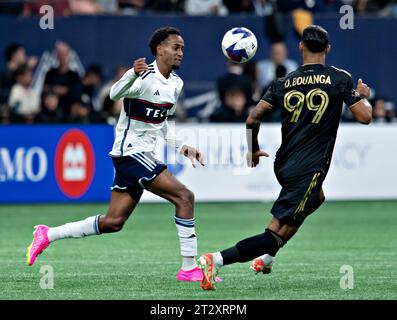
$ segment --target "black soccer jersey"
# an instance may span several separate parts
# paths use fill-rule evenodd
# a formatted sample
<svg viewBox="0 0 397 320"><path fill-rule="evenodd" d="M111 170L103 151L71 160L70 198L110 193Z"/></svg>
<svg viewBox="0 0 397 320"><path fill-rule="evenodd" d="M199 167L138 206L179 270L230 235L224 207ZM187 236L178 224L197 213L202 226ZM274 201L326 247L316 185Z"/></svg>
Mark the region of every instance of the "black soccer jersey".
<svg viewBox="0 0 397 320"><path fill-rule="evenodd" d="M285 177L294 177L313 172L322 171L325 175L328 170L334 146L344 101L350 107L361 99L353 88L352 76L347 72L334 67L320 64L307 64L300 67L286 76L275 80L262 99L271 104L274 108L280 108L282 125L282 143L276 155L275 166L276 173Z"/></svg>

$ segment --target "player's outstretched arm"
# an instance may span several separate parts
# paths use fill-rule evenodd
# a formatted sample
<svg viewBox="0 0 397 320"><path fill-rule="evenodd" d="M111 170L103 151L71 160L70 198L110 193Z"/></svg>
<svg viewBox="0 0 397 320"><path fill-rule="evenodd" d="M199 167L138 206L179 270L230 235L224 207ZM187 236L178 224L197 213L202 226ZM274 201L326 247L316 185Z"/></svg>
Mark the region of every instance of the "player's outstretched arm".
<svg viewBox="0 0 397 320"><path fill-rule="evenodd" d="M141 72L148 70L148 67L144 60L147 58L140 58L135 60L133 64L133 68L129 69L123 76L120 80L115 83L111 88L109 96L113 101L119 100L127 96L131 87L135 81L139 76Z"/></svg>
<svg viewBox="0 0 397 320"><path fill-rule="evenodd" d="M260 151L259 147L258 136L259 131L261 122L265 116L272 112L272 105L262 99L250 113L246 121L246 135L248 147L247 159L247 163L248 167L255 167L259 162L259 158L262 156L268 157L269 156L265 151Z"/></svg>
<svg viewBox="0 0 397 320"><path fill-rule="evenodd" d="M359 79L358 82L357 86L356 91L363 99L362 99L349 107L355 119L359 122L363 124L369 124L372 120L372 108L371 104L367 100L369 96L370 91L368 86L364 83L363 83L362 79Z"/></svg>

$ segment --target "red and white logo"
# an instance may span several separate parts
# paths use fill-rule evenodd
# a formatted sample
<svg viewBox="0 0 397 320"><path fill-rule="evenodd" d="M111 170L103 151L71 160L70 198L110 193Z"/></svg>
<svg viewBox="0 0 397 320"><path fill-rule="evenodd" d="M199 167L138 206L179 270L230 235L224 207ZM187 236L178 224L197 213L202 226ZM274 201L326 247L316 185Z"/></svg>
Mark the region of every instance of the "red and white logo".
<svg viewBox="0 0 397 320"><path fill-rule="evenodd" d="M58 185L62 192L67 196L71 198L79 198L86 192L91 184L94 175L95 167L95 159L93 147L88 137L83 131L76 129L70 129L61 138L56 148L55 161L55 174Z"/></svg>

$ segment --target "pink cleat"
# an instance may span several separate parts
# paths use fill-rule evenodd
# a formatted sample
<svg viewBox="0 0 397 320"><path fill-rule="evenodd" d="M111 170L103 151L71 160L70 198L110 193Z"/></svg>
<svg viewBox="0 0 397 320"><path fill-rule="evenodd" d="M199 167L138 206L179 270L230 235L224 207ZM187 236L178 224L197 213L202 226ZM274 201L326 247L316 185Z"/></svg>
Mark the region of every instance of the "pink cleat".
<svg viewBox="0 0 397 320"><path fill-rule="evenodd" d="M48 227L44 225L37 225L39 226L35 226L35 230L33 234L34 235L33 240L31 244L27 249L27 261L28 265L32 266L34 263L38 255L40 254L49 246L50 242L48 238L47 234L49 227Z"/></svg>
<svg viewBox="0 0 397 320"><path fill-rule="evenodd" d="M201 282L203 277L203 275L202 270L198 267L196 267L190 270L184 270L180 269L176 277L178 281L187 282ZM222 279L218 277L216 277L215 280L215 282L222 282Z"/></svg>
<svg viewBox="0 0 397 320"><path fill-rule="evenodd" d="M178 281L193 282L200 282L202 279L203 275L201 269L197 267L194 268L190 270L184 270L180 269L176 277Z"/></svg>

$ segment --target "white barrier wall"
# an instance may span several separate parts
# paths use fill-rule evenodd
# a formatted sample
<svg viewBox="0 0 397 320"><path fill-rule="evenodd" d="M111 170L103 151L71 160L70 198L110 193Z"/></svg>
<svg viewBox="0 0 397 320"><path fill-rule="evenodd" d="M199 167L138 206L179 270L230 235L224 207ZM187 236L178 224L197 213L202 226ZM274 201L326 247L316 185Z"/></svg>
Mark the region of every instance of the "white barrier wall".
<svg viewBox="0 0 397 320"><path fill-rule="evenodd" d="M277 124L262 123L259 140L262 149L270 154L270 158L262 158L259 166L252 169L246 167L245 161L246 145L244 124L213 124L177 125L176 130L179 136L183 137L189 145L196 146L203 152L206 162L206 166L193 168L188 159L176 154L170 150L166 151L161 143L157 147L157 157L163 161L166 155L169 170L194 193L197 201L270 201L277 198L280 188L273 171L273 163L276 151L281 143L281 127ZM356 124L342 124L339 130L331 166L324 185L324 189L327 199L397 199L397 126L393 125L372 124L368 126ZM142 201L157 201L162 200L148 192L144 192Z"/></svg>

